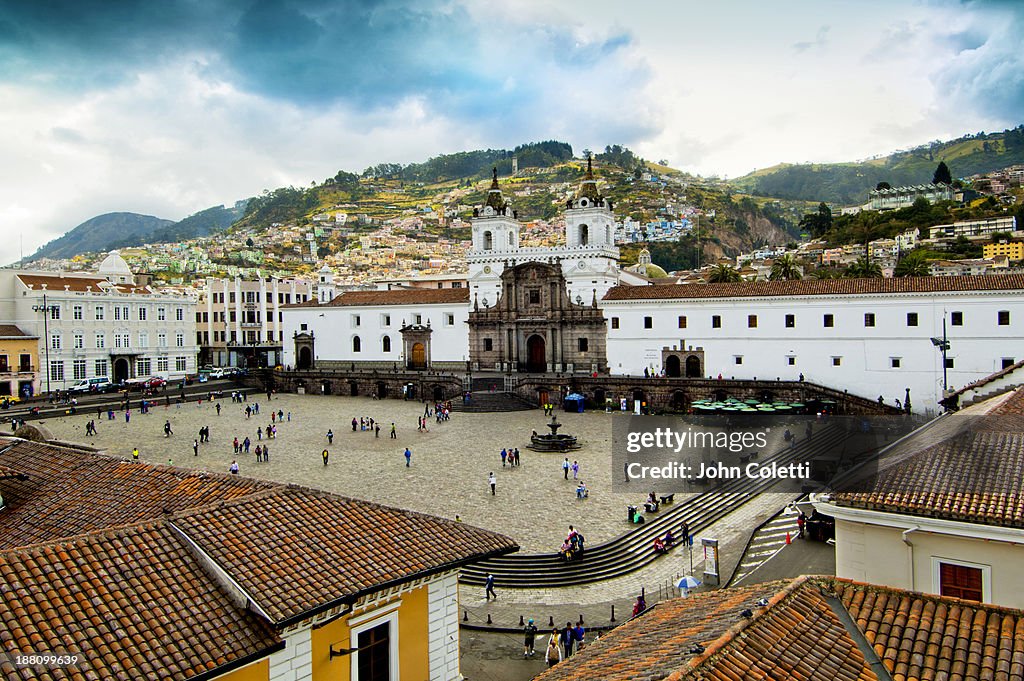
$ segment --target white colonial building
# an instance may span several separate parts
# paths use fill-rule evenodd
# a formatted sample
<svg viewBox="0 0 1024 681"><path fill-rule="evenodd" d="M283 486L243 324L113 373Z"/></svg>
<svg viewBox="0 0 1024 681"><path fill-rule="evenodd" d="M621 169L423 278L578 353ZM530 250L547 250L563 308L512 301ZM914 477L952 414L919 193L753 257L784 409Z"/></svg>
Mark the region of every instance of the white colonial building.
<svg viewBox="0 0 1024 681"><path fill-rule="evenodd" d="M892 279L816 280L697 285L662 285L614 288L599 303L608 322L608 361L611 374L641 374L646 370L661 373L664 348L701 348L704 353L703 375L724 378L806 380L869 398L881 396L889 403L904 399L908 387L917 408L934 408L943 395L943 379L950 388L967 384L1021 360L1021 341L1024 336L1024 275L993 275L981 277L927 277ZM944 372L942 352L937 347L943 336L943 317L949 346ZM677 366L665 373L686 376L686 368Z"/></svg>
<svg viewBox="0 0 1024 681"><path fill-rule="evenodd" d="M619 282L619 250L614 244L615 223L611 201L600 195L589 159L587 173L576 196L568 202L565 214L566 228L566 245L558 247L519 247L520 224L512 207L503 199L495 173L484 207L475 210L472 222L472 247L467 253L469 284L473 299L483 308L494 307L501 292L501 275L505 268L529 262L538 262L561 265L571 301L589 302L595 297L599 299Z"/></svg>
<svg viewBox="0 0 1024 681"><path fill-rule="evenodd" d="M195 319L196 297L157 292L149 287L136 286L130 268L115 250L101 263L97 274L36 272L8 269L0 270L0 318L40 338L39 356L43 365L42 390L63 390L83 378L108 377L114 382L157 375L172 379L195 373L198 350Z"/></svg>
<svg viewBox="0 0 1024 681"><path fill-rule="evenodd" d="M343 292L325 305L315 302L282 307L283 323L287 338L284 344L283 361L286 366L300 368L337 366L344 369L350 366L390 368L465 368L468 357L468 338L469 288L448 289L399 289Z"/></svg>

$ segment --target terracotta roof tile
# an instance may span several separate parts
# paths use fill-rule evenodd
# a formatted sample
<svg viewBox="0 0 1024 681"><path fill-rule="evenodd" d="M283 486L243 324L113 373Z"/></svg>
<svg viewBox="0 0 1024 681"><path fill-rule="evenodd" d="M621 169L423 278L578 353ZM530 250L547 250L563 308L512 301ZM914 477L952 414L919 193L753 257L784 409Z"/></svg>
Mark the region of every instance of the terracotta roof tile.
<svg viewBox="0 0 1024 681"><path fill-rule="evenodd" d="M267 652L282 641L267 622L250 611L237 607L206 572L167 523L159 521L132 527L93 533L68 540L0 552L0 650L9 654L42 652L76 654L81 658L76 667L13 667L13 658L0 655L0 676L6 679L42 680L59 679L181 679L224 666L251 655Z"/></svg>
<svg viewBox="0 0 1024 681"><path fill-rule="evenodd" d="M353 602L359 594L375 590L386 584L395 583L471 561L517 550L517 545L509 538L462 523L296 487L264 492L176 516L175 523L219 563L277 623L323 607L342 596Z"/></svg>
<svg viewBox="0 0 1024 681"><path fill-rule="evenodd" d="M37 338L37 336L33 336L20 329L17 325L11 324L0 324L0 338Z"/></svg>
<svg viewBox="0 0 1024 681"><path fill-rule="evenodd" d="M577 655L536 677L537 681L596 679L634 680L739 679L864 680L877 679L854 637L863 635L894 679L935 679L1021 678L1024 668L1024 611L863 584L831 577L804 577L788 582L775 582L717 591L665 602L600 638ZM848 630L838 615L845 609L857 630ZM755 612L750 620L738 616L745 607ZM769 600L766 608L755 605L759 596ZM704 647L703 653L690 652L696 643Z"/></svg>
<svg viewBox="0 0 1024 681"><path fill-rule="evenodd" d="M341 293L325 306L331 307L383 305L416 305L466 303L470 300L469 288L447 288L445 289L406 289L351 291Z"/></svg>
<svg viewBox="0 0 1024 681"><path fill-rule="evenodd" d="M48 291L64 291L67 286L69 291L86 292L91 286L91 291L96 292L112 287L111 283L103 277L43 275L18 274L18 278L25 286L40 290L45 285Z"/></svg>
<svg viewBox="0 0 1024 681"><path fill-rule="evenodd" d="M982 276L885 278L746 282L711 284L657 284L649 286L616 286L607 292L602 300L611 301L666 299L690 299L801 296L831 296L865 294L957 292L1011 290L1024 292L1024 273Z"/></svg>
<svg viewBox="0 0 1024 681"><path fill-rule="evenodd" d="M166 512L174 512L273 488L274 484L237 476L210 474L179 468L130 462L88 451L18 440L0 440L0 445L14 443L0 452L0 464L28 476L27 480L4 480L2 490L9 507L0 517L0 548L14 547L79 534L93 530L158 518Z"/></svg>
<svg viewBox="0 0 1024 681"><path fill-rule="evenodd" d="M22 472L4 465L0 465L0 479L5 478L26 478L27 476Z"/></svg>

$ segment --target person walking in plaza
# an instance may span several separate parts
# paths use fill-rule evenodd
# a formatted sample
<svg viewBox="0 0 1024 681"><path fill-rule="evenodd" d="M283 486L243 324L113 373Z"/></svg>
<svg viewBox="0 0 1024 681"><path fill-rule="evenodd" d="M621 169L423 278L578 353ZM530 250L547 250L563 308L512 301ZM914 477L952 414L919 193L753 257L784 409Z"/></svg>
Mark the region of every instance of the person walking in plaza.
<svg viewBox="0 0 1024 681"><path fill-rule="evenodd" d="M578 480L579 470L580 466L577 460L574 460L571 466L573 476L573 480Z"/></svg>
<svg viewBox="0 0 1024 681"><path fill-rule="evenodd" d="M322 456L323 464L325 467L328 465L329 459L329 450L325 448L322 452Z"/></svg>
<svg viewBox="0 0 1024 681"><path fill-rule="evenodd" d="M233 445L234 453L237 454L239 450L239 441L237 437L235 437L233 441Z"/></svg>
<svg viewBox="0 0 1024 681"><path fill-rule="evenodd" d="M217 403L216 406L215 405L217 415L219 416L221 412L221 407L220 403Z"/></svg>
<svg viewBox="0 0 1024 681"><path fill-rule="evenodd" d="M199 441L198 439L194 439L193 450L194 448L194 456L198 456L199 445Z"/></svg>
<svg viewBox="0 0 1024 681"><path fill-rule="evenodd" d="M573 639L575 651L578 652L582 649L584 642L585 634L585 630L581 621L574 626L573 631Z"/></svg>
<svg viewBox="0 0 1024 681"><path fill-rule="evenodd" d="M500 453L501 463L501 464L504 469L506 467L507 451L507 450L503 448Z"/></svg>
<svg viewBox="0 0 1024 681"><path fill-rule="evenodd" d="M262 462L262 455L263 451L261 445L257 444L256 448L255 449L256 461L258 462Z"/></svg>
<svg viewBox="0 0 1024 681"><path fill-rule="evenodd" d="M139 461L139 451L138 447L134 447L132 451L132 459L135 464Z"/></svg>
<svg viewBox="0 0 1024 681"><path fill-rule="evenodd" d="M333 430L329 429L326 434L327 440L328 438L329 445L333 444Z"/></svg>
<svg viewBox="0 0 1024 681"><path fill-rule="evenodd" d="M378 423L375 427L375 438L379 438L380 426Z"/></svg>
<svg viewBox="0 0 1024 681"><path fill-rule="evenodd" d="M485 584L485 601L489 601L492 596L496 601L497 595L494 589L495 580L492 574L488 573L486 577Z"/></svg>
<svg viewBox="0 0 1024 681"><path fill-rule="evenodd" d="M513 456L514 466L519 468L520 464L520 452L517 447L513 451Z"/></svg>
<svg viewBox="0 0 1024 681"><path fill-rule="evenodd" d="M547 648L545 655L545 660L549 668L554 666L562 660L562 649L559 643L559 631L556 627L550 635Z"/></svg>
<svg viewBox="0 0 1024 681"><path fill-rule="evenodd" d="M357 431L358 423L357 419L354 416L351 422L352 427L352 431L355 432Z"/></svg>
<svg viewBox="0 0 1024 681"><path fill-rule="evenodd" d="M396 426L394 422L391 423L390 435L390 439L397 439L397 437Z"/></svg>
<svg viewBox="0 0 1024 681"><path fill-rule="evenodd" d="M524 628L524 652L523 656L527 658L531 657L535 655L535 639L538 629L534 623L534 619L530 618Z"/></svg>
<svg viewBox="0 0 1024 681"><path fill-rule="evenodd" d="M269 461L269 447L268 445L264 445L263 450L263 459L264 463Z"/></svg>
<svg viewBox="0 0 1024 681"><path fill-rule="evenodd" d="M248 454L250 450L251 442L250 438L247 436L244 440L242 444L245 453Z"/></svg>
<svg viewBox="0 0 1024 681"><path fill-rule="evenodd" d="M167 421L166 421L164 425L164 429L165 437L168 437L173 434L173 432L169 420Z"/></svg>
<svg viewBox="0 0 1024 681"><path fill-rule="evenodd" d="M574 644L574 632L572 622L567 622L565 627L561 633L560 642L564 650L564 659L568 659L573 654Z"/></svg>
<svg viewBox="0 0 1024 681"><path fill-rule="evenodd" d="M568 478L570 467L570 463L567 457L564 460L562 465L564 477L565 480L568 480Z"/></svg>
<svg viewBox="0 0 1024 681"><path fill-rule="evenodd" d="M239 467L236 460L233 460L229 467L229 472L234 475L239 475Z"/></svg>
<svg viewBox="0 0 1024 681"><path fill-rule="evenodd" d="M410 467L411 463L411 459L412 455L411 450L407 447L404 452L404 454L406 461L406 467Z"/></svg>
<svg viewBox="0 0 1024 681"><path fill-rule="evenodd" d="M492 496L496 495L496 479L495 475L492 471L489 475L488 482L491 490Z"/></svg>

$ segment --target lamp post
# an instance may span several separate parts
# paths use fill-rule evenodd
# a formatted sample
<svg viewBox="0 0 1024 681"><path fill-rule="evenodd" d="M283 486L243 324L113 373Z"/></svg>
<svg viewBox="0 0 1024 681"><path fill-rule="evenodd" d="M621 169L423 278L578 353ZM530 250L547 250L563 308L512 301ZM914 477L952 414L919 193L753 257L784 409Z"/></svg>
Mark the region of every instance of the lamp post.
<svg viewBox="0 0 1024 681"><path fill-rule="evenodd" d="M48 305L45 292L42 297L42 305L32 305L32 310L37 313L42 312L44 323L44 344L46 387L47 394L50 394L50 377L49 350L50 340L48 332L48 319L53 310L59 309L59 305Z"/></svg>
<svg viewBox="0 0 1024 681"><path fill-rule="evenodd" d="M947 373L947 353L950 348L950 343L947 337L945 312L943 313L942 328L943 332L941 338L934 337L930 338L931 343L941 352L942 357L943 379L943 398L948 388Z"/></svg>

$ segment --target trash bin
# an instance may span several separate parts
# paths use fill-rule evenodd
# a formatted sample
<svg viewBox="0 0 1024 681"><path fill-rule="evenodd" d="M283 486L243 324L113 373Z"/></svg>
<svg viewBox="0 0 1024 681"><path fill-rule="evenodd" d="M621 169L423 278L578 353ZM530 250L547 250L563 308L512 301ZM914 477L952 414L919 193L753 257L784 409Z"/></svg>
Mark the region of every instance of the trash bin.
<svg viewBox="0 0 1024 681"><path fill-rule="evenodd" d="M637 506L631 505L627 505L627 520L630 524L635 522L635 517L637 510Z"/></svg>

